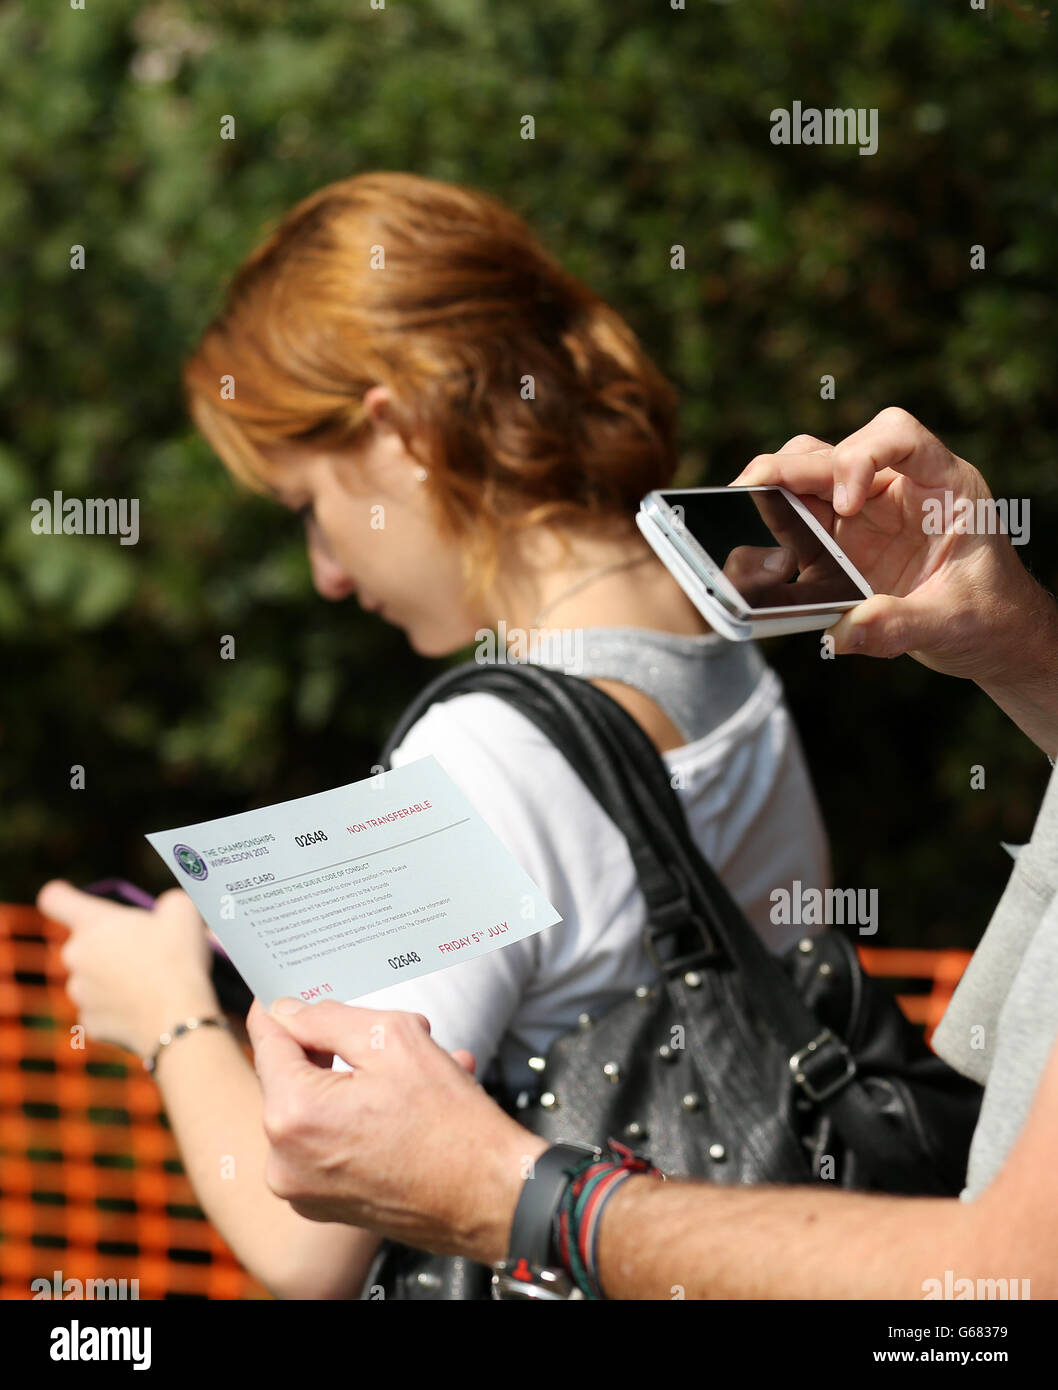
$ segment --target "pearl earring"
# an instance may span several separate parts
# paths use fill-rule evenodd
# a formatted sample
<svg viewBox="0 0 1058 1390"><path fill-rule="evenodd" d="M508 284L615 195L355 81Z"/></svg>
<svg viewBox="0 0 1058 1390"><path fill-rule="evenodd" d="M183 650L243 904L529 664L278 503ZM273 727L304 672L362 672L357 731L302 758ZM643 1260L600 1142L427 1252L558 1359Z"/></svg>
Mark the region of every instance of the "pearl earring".
<svg viewBox="0 0 1058 1390"><path fill-rule="evenodd" d="M414 475L417 482L421 483L425 482L429 475L428 470L424 467L420 466L416 470Z"/></svg>

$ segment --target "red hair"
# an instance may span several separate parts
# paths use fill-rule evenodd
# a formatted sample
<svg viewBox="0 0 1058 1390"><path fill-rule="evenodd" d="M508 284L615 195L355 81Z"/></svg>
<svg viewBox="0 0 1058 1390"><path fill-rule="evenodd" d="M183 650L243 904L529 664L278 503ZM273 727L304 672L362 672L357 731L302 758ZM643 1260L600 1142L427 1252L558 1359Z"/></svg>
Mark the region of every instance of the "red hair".
<svg viewBox="0 0 1058 1390"><path fill-rule="evenodd" d="M276 473L259 450L284 444L337 452L355 447L368 429L362 399L371 385L384 384L394 397L392 419L410 453L429 469L429 487L443 525L465 545L468 577L482 589L491 581L504 532L539 523L584 527L630 520L643 493L670 481L675 469L675 394L619 314L557 263L517 214L481 192L408 174L384 172L359 175L326 186L297 204L236 272L221 310L183 370L190 414L227 467L256 487Z"/></svg>

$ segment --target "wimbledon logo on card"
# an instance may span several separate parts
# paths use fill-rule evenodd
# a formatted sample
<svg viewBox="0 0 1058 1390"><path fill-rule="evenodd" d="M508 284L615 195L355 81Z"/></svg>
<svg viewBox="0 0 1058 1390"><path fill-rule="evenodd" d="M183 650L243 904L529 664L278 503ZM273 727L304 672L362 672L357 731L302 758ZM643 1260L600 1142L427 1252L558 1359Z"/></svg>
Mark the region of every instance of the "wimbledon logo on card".
<svg viewBox="0 0 1058 1390"><path fill-rule="evenodd" d="M191 847L184 844L178 844L173 847L173 855L179 867L188 875L197 881L204 881L208 875L208 868L203 858Z"/></svg>

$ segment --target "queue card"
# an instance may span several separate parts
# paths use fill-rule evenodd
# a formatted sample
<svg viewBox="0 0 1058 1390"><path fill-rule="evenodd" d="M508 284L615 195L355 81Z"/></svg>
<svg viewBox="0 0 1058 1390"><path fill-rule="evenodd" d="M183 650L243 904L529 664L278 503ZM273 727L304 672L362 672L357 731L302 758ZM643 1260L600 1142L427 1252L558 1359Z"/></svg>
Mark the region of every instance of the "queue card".
<svg viewBox="0 0 1058 1390"><path fill-rule="evenodd" d="M328 997L348 1002L401 980L417 977L517 941L562 919L433 756L428 756L356 783L268 807L146 836L224 947L253 993L267 1005L284 994L312 1002Z"/></svg>

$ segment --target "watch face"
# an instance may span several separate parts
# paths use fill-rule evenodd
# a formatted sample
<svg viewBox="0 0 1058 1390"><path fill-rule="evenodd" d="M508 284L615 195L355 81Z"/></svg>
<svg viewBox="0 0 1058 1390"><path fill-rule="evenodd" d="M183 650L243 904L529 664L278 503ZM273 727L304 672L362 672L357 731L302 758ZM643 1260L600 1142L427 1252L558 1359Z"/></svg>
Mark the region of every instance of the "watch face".
<svg viewBox="0 0 1058 1390"><path fill-rule="evenodd" d="M512 1264L503 1260L493 1266L492 1285L492 1297L499 1300L566 1301L573 1292L572 1282L565 1271L531 1265L526 1260L520 1260Z"/></svg>

